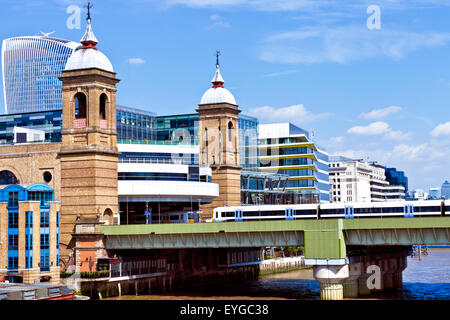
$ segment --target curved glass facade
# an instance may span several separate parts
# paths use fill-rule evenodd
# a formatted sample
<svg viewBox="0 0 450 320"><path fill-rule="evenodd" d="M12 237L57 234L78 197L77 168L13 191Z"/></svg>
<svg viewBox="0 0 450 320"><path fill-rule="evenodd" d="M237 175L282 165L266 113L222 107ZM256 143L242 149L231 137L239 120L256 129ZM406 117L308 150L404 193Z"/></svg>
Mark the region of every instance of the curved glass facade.
<svg viewBox="0 0 450 320"><path fill-rule="evenodd" d="M72 53L81 44L65 40L41 36L30 36L5 39L2 45L2 63L5 104L5 112L11 114L56 110L62 110L62 82L57 78L61 76L67 60Z"/></svg>

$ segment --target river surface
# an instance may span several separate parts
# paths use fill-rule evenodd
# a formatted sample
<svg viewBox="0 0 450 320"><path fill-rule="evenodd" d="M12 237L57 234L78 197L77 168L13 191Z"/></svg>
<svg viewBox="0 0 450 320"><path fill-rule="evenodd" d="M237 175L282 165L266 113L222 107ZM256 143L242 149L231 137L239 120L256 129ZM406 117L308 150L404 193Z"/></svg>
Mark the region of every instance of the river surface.
<svg viewBox="0 0 450 320"><path fill-rule="evenodd" d="M320 284L313 277L312 269L307 269L287 273L264 276L256 280L244 283L188 289L173 291L165 295L122 296L121 298L111 298L109 299L131 300L199 300L263 300L267 299L274 300L320 300ZM369 299L408 300L450 300L450 248L430 248L427 256L422 256L421 261L417 258L408 257L408 265L403 274L403 288L387 293L379 293Z"/></svg>

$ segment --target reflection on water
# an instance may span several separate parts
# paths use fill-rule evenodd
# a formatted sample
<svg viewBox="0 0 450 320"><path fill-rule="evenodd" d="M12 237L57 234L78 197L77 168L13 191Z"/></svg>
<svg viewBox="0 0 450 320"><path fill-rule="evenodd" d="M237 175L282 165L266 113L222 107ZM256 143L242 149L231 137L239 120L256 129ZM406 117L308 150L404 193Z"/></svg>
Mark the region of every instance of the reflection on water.
<svg viewBox="0 0 450 320"><path fill-rule="evenodd" d="M288 273L265 276L257 280L248 282L244 284L229 284L225 286L187 289L172 292L167 295L127 296L111 299L168 300L232 300L264 299L277 300L292 299L301 300L320 299L320 284L313 279L312 269L307 269ZM416 300L431 299L450 300L450 249L434 249L429 249L429 256L423 256L421 262L416 258L408 258L408 266L403 275L404 287L391 292L378 294L372 298L385 299L399 299Z"/></svg>

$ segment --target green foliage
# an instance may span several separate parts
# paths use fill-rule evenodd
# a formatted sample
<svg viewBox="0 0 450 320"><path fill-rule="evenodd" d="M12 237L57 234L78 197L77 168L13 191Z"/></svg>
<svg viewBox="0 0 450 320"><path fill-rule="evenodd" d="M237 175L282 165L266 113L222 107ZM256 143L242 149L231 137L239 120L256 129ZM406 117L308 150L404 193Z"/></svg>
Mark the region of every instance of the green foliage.
<svg viewBox="0 0 450 320"><path fill-rule="evenodd" d="M73 272L66 272L66 270L61 270L60 273L60 278L67 278L73 275L75 273Z"/></svg>
<svg viewBox="0 0 450 320"><path fill-rule="evenodd" d="M111 276L110 275L110 271L108 270L103 270L103 271L85 272L81 272L80 275L81 278L90 279L102 278Z"/></svg>
<svg viewBox="0 0 450 320"><path fill-rule="evenodd" d="M304 251L304 246L295 247L291 246L287 246L289 247L282 247L286 255L291 256L296 256L303 255Z"/></svg>

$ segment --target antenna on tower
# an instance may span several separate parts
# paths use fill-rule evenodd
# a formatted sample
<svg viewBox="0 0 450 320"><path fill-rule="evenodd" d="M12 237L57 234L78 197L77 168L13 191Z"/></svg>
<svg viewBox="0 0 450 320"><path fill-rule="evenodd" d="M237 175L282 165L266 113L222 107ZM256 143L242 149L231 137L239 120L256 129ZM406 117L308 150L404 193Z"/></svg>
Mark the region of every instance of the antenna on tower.
<svg viewBox="0 0 450 320"><path fill-rule="evenodd" d="M89 0L88 3L86 7L88 11L87 20L90 20L91 19L90 10L93 6Z"/></svg>
<svg viewBox="0 0 450 320"><path fill-rule="evenodd" d="M219 65L219 57L221 54L222 53L218 50L217 49L215 54L216 56L216 67L220 66Z"/></svg>

